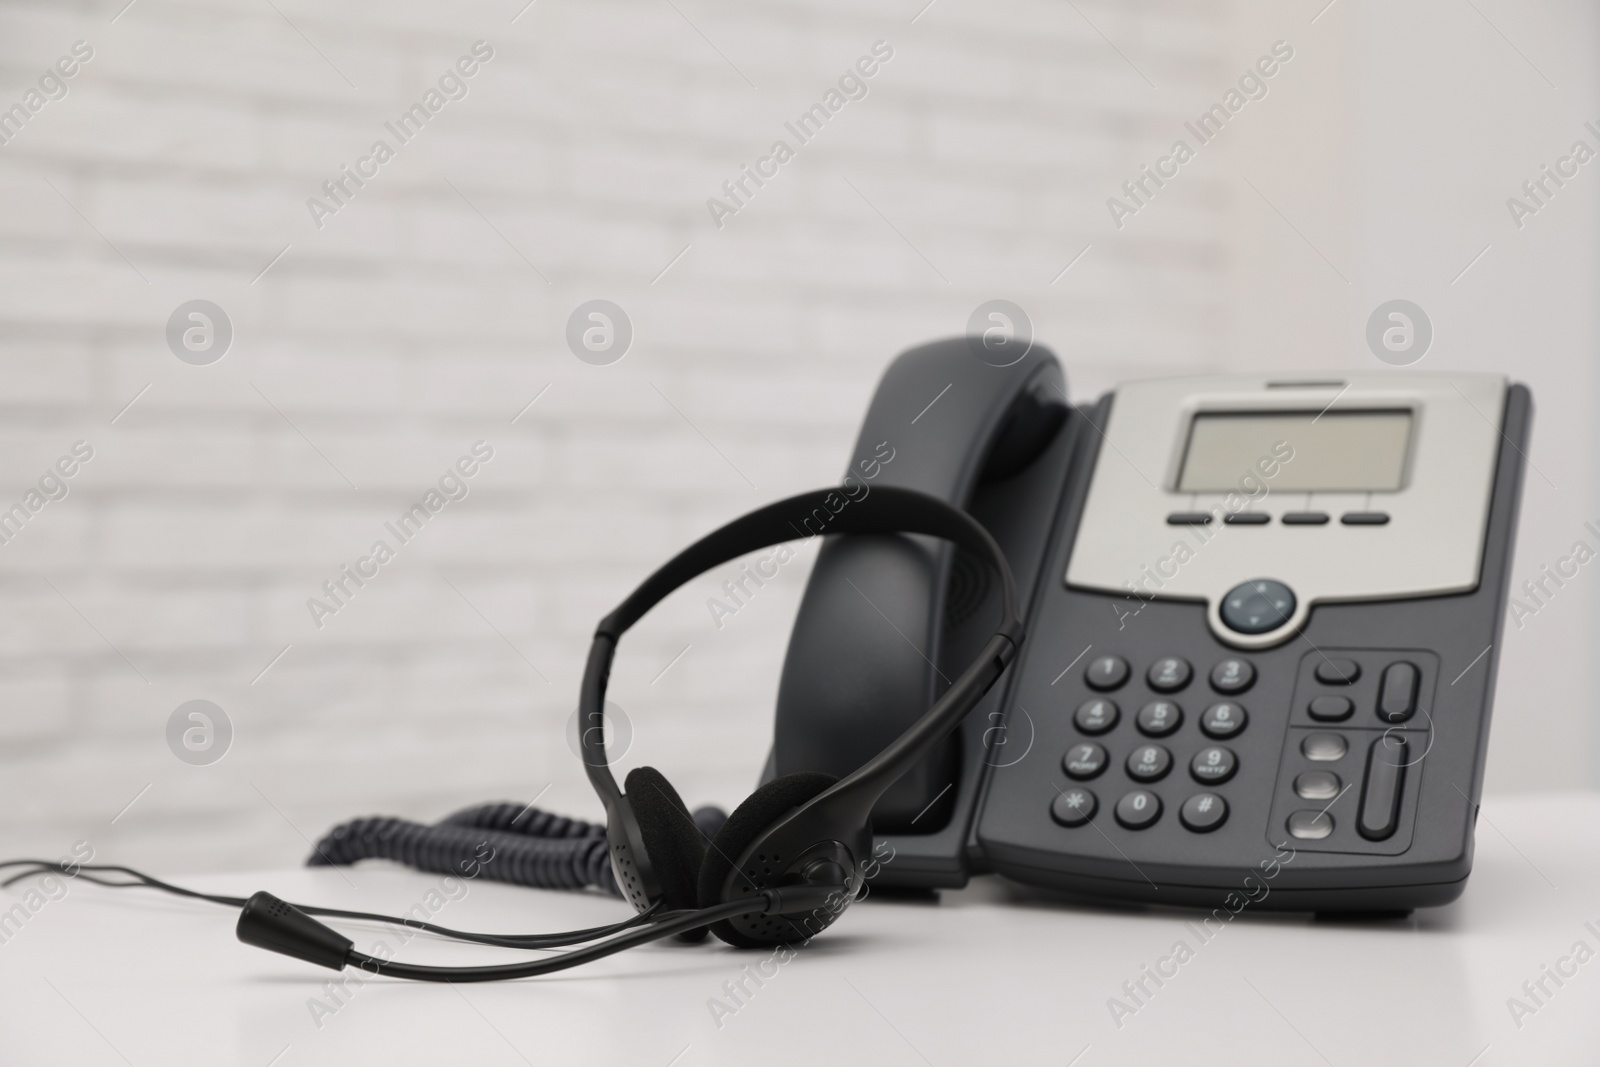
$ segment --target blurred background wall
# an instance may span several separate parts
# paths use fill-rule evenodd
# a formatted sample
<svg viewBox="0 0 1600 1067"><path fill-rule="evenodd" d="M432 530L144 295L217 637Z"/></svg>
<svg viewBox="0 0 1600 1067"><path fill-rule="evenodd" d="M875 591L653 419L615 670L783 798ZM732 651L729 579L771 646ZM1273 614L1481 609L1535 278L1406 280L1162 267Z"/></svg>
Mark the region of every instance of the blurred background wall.
<svg viewBox="0 0 1600 1067"><path fill-rule="evenodd" d="M761 502L837 479L878 373L905 346L961 331L977 304L1001 296L1023 306L1083 401L1132 376L1231 369L1375 366L1363 325L1378 302L1404 296L1429 311L1437 338L1419 369L1500 370L1532 384L1538 409L1516 573L1531 578L1600 518L1593 496L1597 162L1517 227L1505 202L1581 137L1596 147L1597 14L1575 0L1285 3L788 2L753 5L709 0L306 3L302 0L19 2L0 3L0 108L29 108L0 148L0 506L10 506L80 440L94 455L0 552L0 836L8 851L58 851L87 838L102 856L168 870L295 864L335 820L378 811L430 820L477 799L514 798L593 818L599 812L565 739L588 632L643 575L693 536ZM719 628L704 606L723 575L679 593L628 638L612 690L633 725L627 762L662 765L690 802L736 802L751 788L768 744L778 669L808 557ZM1505 636L1489 791L1593 787L1599 736L1592 725L1595 576L1587 571ZM1134 215L1115 220L1106 205L1278 41L1292 50L1266 88ZM315 619L307 606L479 441L494 458L335 614ZM634 338L620 362L591 366L568 349L568 316L596 297L625 310ZM190 766L168 749L168 719L197 698L222 707L234 735L219 762ZM191 365L168 347L168 317L196 298L221 307L234 336L220 361ZM877 47L875 72L806 144L786 129ZM796 154L719 221L706 204L782 138ZM405 143L387 128L470 57ZM361 164L381 138L394 158Z"/></svg>

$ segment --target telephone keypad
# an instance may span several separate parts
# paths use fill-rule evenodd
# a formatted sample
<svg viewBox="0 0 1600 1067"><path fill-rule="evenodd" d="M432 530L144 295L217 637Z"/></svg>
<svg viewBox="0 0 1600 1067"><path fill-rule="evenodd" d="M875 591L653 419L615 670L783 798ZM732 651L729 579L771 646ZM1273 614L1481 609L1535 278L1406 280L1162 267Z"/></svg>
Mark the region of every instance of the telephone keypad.
<svg viewBox="0 0 1600 1067"><path fill-rule="evenodd" d="M1147 673L1147 682L1151 689L1165 693L1176 692L1187 686L1192 678L1193 670L1188 661L1180 657L1165 657L1154 661Z"/></svg>
<svg viewBox="0 0 1600 1067"><path fill-rule="evenodd" d="M1170 771L1173 761L1171 753L1164 745L1148 744L1139 746L1131 752L1126 763L1126 769L1129 776L1137 781L1144 782L1153 782L1162 778Z"/></svg>
<svg viewBox="0 0 1600 1067"><path fill-rule="evenodd" d="M1248 716L1244 708L1238 704L1226 701L1214 704L1206 709L1200 719L1201 730L1208 736L1217 739L1223 739L1231 737L1242 731L1246 724Z"/></svg>
<svg viewBox="0 0 1600 1067"><path fill-rule="evenodd" d="M1172 701L1158 700L1146 704L1136 715L1136 725L1140 732L1148 736L1164 736L1177 730L1183 719L1183 713L1181 707Z"/></svg>
<svg viewBox="0 0 1600 1067"><path fill-rule="evenodd" d="M1109 691L1117 689L1126 682L1130 674L1129 663L1119 655L1106 655L1097 658L1090 663L1085 671L1085 682L1092 689L1099 691Z"/></svg>
<svg viewBox="0 0 1600 1067"><path fill-rule="evenodd" d="M1153 793L1146 790L1135 790L1122 797L1115 806L1114 813L1117 822L1126 828L1134 830L1144 829L1154 824L1161 817L1162 805L1160 798Z"/></svg>
<svg viewBox="0 0 1600 1067"><path fill-rule="evenodd" d="M1120 711L1115 702L1104 698L1094 698L1080 705L1074 715L1074 722L1078 729L1085 734L1096 735L1104 733L1114 728L1120 717Z"/></svg>
<svg viewBox="0 0 1600 1067"><path fill-rule="evenodd" d="M1063 769L1069 777L1079 780L1090 780L1103 772L1109 761L1108 753L1104 747L1091 741L1072 745L1063 759Z"/></svg>
<svg viewBox="0 0 1600 1067"><path fill-rule="evenodd" d="M1219 784L1231 778L1237 769L1237 758L1230 749L1220 746L1212 746L1197 752L1190 764L1191 775L1197 781L1209 784Z"/></svg>

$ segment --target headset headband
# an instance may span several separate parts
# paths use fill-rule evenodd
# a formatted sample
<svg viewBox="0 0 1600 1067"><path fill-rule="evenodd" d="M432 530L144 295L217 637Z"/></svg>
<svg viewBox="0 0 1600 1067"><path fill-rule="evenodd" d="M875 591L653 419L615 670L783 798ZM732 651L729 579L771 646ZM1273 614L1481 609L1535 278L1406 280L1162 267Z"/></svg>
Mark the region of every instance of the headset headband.
<svg viewBox="0 0 1600 1067"><path fill-rule="evenodd" d="M588 776L613 822L622 816L622 796L609 767L604 744L604 705L609 673L618 639L655 605L686 582L712 568L759 549L807 537L803 526L819 509L828 516L827 534L924 534L947 540L986 557L1002 577L1002 621L981 656L913 726L879 755L827 792L848 792L863 779L871 778L880 794L926 750L978 702L1021 643L1023 631L1014 579L999 546L984 528L964 512L932 496L904 488L881 486L854 500L838 488L813 491L782 500L741 517L700 539L662 566L597 626L580 692L580 743Z"/></svg>

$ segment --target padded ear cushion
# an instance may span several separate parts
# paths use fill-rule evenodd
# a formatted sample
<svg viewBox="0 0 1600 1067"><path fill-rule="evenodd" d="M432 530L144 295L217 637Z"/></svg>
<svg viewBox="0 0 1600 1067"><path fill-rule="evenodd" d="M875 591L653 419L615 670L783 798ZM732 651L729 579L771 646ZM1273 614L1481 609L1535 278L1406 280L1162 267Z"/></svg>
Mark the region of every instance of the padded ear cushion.
<svg viewBox="0 0 1600 1067"><path fill-rule="evenodd" d="M662 891L664 910L695 909L697 880L706 850L705 841L676 790L658 770L640 766L629 773L625 781L625 795L635 817L648 858ZM693 940L698 940L705 935L703 928Z"/></svg>
<svg viewBox="0 0 1600 1067"><path fill-rule="evenodd" d="M708 907L720 902L723 885L739 856L759 834L788 812L813 798L838 781L835 776L816 772L800 772L776 778L760 787L733 811L705 853L699 873L699 906ZM762 947L761 943L745 938L727 921L721 921L710 927L719 939L737 947Z"/></svg>

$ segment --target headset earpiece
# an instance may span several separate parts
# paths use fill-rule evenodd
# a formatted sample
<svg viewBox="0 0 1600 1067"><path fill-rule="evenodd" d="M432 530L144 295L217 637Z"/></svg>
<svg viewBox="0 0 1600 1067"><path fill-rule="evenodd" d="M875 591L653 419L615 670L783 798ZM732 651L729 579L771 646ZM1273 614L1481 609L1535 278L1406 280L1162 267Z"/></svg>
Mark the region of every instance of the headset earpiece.
<svg viewBox="0 0 1600 1067"><path fill-rule="evenodd" d="M734 810L705 853L699 872L699 906L706 907L724 902L725 886L741 854L779 819L824 791L838 780L832 775L814 772L802 772L779 777L761 786ZM794 858L776 855L759 857L744 868L744 879L737 884L750 888L735 895L741 896L775 886ZM751 937L737 929L729 920L723 920L710 927L719 939L737 947L754 947L775 942ZM781 941L795 940L791 935L777 938Z"/></svg>
<svg viewBox="0 0 1600 1067"><path fill-rule="evenodd" d="M706 851L705 840L676 790L660 772L651 767L640 767L630 771L625 780L625 798L633 814L645 852L659 890L662 910L694 909L697 905L697 879ZM685 940L698 940L704 936L703 929L684 935Z"/></svg>

